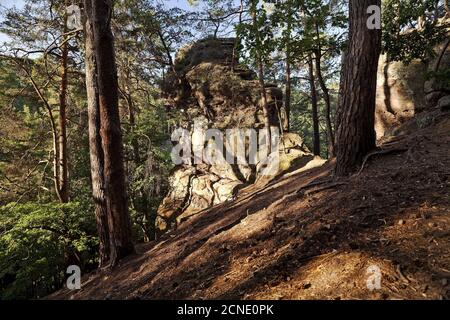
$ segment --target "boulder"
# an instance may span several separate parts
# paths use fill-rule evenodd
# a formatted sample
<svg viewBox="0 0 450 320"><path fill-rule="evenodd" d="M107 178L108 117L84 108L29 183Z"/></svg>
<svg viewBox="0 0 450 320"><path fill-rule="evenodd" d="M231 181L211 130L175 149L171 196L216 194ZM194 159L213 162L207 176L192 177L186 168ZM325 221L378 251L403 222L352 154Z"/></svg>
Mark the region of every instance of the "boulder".
<svg viewBox="0 0 450 320"><path fill-rule="evenodd" d="M419 61L413 61L410 65L405 65L401 62L389 61L384 54L380 57L377 75L376 108L375 121L375 128L378 140L391 130L391 128L401 124L414 117L418 107L424 105L424 99L423 94L424 76L426 72L426 66Z"/></svg>
<svg viewBox="0 0 450 320"><path fill-rule="evenodd" d="M428 62L428 72L429 74L424 84L424 93L429 94L439 92L443 92L450 95L450 81L448 78L448 74L450 66L450 47L446 41L435 47L436 56ZM447 76L439 76L439 74L447 74ZM437 71L438 76L434 76ZM446 48L445 52L442 51ZM433 108L436 105L432 105ZM436 65L439 63L439 66Z"/></svg>
<svg viewBox="0 0 450 320"><path fill-rule="evenodd" d="M429 93L425 96L425 100L427 107L431 108L437 105L439 100L445 95L445 93L441 91L435 91L430 93Z"/></svg>
<svg viewBox="0 0 450 320"><path fill-rule="evenodd" d="M250 142L254 137L259 143L264 131L266 122L259 82L254 72L245 65L239 63L234 39L204 39L182 48L176 56L174 70L167 75L163 88L166 104L181 128L187 130L191 143L192 158L190 162L179 165L174 168L169 179L169 193L158 208L157 229L164 231L175 226L191 215L217 204L233 200L241 188L261 180L268 181L289 168L299 158L312 159L312 155L303 143L303 139L294 133L280 133L278 140L275 133L285 124L282 91L274 84L266 83L266 91L269 123L272 131L271 137L276 140L271 142L272 151L267 161L264 157L264 153L258 153L258 157L250 157ZM224 146L215 149L213 153L220 161L211 163L196 160L204 160L205 150L217 144L216 138L204 139L208 129L217 129ZM238 145L245 146L243 153L233 153Z"/></svg>
<svg viewBox="0 0 450 320"><path fill-rule="evenodd" d="M450 110L450 95L443 97L438 101L438 106L441 110L442 111L446 111Z"/></svg>
<svg viewBox="0 0 450 320"><path fill-rule="evenodd" d="M423 111L428 111L436 107L440 99L450 94L450 82L447 75L448 75L450 63L450 48L445 40L444 42L436 46L434 50L436 55L427 61L414 60L407 64L396 61L389 61L384 54L380 57L377 76L376 108L375 123L375 127L377 139L394 134L395 128L400 126Z"/></svg>

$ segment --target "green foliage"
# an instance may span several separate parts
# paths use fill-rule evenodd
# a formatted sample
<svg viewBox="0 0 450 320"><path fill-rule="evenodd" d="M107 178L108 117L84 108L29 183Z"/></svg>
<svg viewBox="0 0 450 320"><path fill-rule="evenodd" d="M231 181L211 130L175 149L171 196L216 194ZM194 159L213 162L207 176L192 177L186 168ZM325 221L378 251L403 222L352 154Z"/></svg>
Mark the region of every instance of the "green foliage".
<svg viewBox="0 0 450 320"><path fill-rule="evenodd" d="M66 204L50 203L43 204L37 203L31 203L19 204L12 202L0 208L0 299L40 297L58 288L64 279L66 267L71 264L76 264L85 270L91 268L95 264L97 240L95 234L95 223L90 204L75 202Z"/></svg>
<svg viewBox="0 0 450 320"><path fill-rule="evenodd" d="M241 41L241 44L245 49L248 55L246 62L256 64L259 58L264 63L270 63L271 54L274 50L276 45L274 30L274 27L269 18L267 10L264 6L258 6L259 1L251 0L249 8L250 14L255 16L254 18L250 18L236 26L236 33Z"/></svg>
<svg viewBox="0 0 450 320"><path fill-rule="evenodd" d="M291 131L299 134L304 140L305 145L311 150L313 149L313 133L312 110L311 102L308 93L309 88L300 86L300 87L295 86L292 92L291 121ZM320 154L322 158L328 158L327 142L327 138L325 123L325 106L323 100L319 99L318 103L319 115L319 129L321 145ZM335 115L335 107L337 104L337 90L333 90L338 86L337 80L330 79L330 85L331 102L333 107L331 111L331 118L334 119Z"/></svg>
<svg viewBox="0 0 450 320"><path fill-rule="evenodd" d="M42 109L38 107L39 103L27 86L23 83L17 66L14 61L0 58L0 180L0 205L20 198L23 202L41 195L44 190L38 186L48 187L47 183L43 178L42 172L46 166L44 160L48 154L46 149L49 145L45 138L48 136L49 127Z"/></svg>
<svg viewBox="0 0 450 320"><path fill-rule="evenodd" d="M448 27L448 25L438 24L439 12L436 12L435 4L436 0L427 0L423 1L411 0L385 0L383 3L382 23L383 21L383 49L388 55L391 61L401 61L408 63L415 59L419 59L426 61L434 56L434 47L445 39ZM422 25L419 25L419 20L421 20Z"/></svg>
<svg viewBox="0 0 450 320"><path fill-rule="evenodd" d="M138 241L153 239L154 233L155 221L158 207L167 190L167 180L172 164L168 142L170 137L167 131L167 115L159 100L155 103L141 109L139 116L133 130L126 130L125 137L125 149L128 157L134 160L129 167L128 182L131 210L131 216L135 229L135 236Z"/></svg>

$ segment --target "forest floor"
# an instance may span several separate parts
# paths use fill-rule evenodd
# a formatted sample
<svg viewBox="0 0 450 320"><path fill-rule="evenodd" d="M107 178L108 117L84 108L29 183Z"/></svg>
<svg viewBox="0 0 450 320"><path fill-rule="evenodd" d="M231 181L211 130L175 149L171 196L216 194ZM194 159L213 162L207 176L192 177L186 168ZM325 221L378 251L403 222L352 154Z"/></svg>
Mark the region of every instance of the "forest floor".
<svg viewBox="0 0 450 320"><path fill-rule="evenodd" d="M221 204L193 216L181 224L177 230L165 235L158 241L139 245L137 254L126 259L112 272L99 271L83 276L81 291L60 290L47 298L54 299L450 299L450 114L436 111L403 125L399 135L383 141L377 154L372 154L366 161L362 171L346 179L332 180L333 161L305 170L295 170L278 178L260 190L254 186L243 190L235 201ZM369 290L367 284L373 268L381 270L381 289Z"/></svg>

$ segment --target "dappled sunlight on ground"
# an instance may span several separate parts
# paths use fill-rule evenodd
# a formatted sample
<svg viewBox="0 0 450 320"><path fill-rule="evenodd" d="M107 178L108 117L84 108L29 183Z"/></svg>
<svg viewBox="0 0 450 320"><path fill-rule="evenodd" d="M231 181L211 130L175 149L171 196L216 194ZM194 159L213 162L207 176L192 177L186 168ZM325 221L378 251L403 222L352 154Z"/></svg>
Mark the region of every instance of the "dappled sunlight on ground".
<svg viewBox="0 0 450 320"><path fill-rule="evenodd" d="M159 241L139 246L139 254L124 261L105 280L101 272L85 276L82 290L74 294L63 290L50 297L84 299L96 298L117 299L307 299L431 299L449 298L450 258L450 212L449 177L450 160L448 131L442 129L448 122L447 115L435 119L436 126L428 127L397 139L389 144L393 152L371 156L360 173L344 180L332 180L332 161L305 171L295 171L270 183L260 190L243 189L236 201L221 204L191 217L176 230L163 236ZM381 289L369 290L367 286L368 268L375 265L381 270Z"/></svg>

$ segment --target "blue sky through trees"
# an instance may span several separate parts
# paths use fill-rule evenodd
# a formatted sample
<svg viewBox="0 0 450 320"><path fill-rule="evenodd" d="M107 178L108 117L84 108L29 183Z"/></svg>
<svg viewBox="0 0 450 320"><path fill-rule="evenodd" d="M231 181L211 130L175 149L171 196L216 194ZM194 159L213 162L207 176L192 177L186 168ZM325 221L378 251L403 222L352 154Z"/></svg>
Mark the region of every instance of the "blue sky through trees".
<svg viewBox="0 0 450 320"><path fill-rule="evenodd" d="M190 5L187 0L161 0L158 2L160 2L164 3L167 8L177 7L182 9L189 10L195 10L199 8L199 5L193 6ZM15 6L15 7L19 8L23 7L24 3L24 0L0 0L0 12L3 12L5 8L11 8ZM8 39L6 35L0 32L0 44L7 40ZM0 15L0 22L2 18Z"/></svg>

